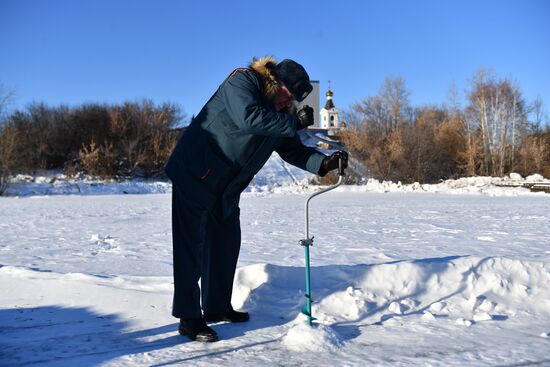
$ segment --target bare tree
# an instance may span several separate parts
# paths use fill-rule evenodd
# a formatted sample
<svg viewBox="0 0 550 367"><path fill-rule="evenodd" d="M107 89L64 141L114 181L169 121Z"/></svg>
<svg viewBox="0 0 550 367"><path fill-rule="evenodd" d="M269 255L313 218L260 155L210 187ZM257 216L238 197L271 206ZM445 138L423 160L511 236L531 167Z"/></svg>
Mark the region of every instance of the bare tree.
<svg viewBox="0 0 550 367"><path fill-rule="evenodd" d="M120 159L120 169L123 174L130 175L140 171L146 175L155 174L162 170L166 158L175 143L175 139L169 132L178 120L179 111L174 105L166 104L157 107L150 99L137 103L126 102L122 107L111 108L109 112L111 120L111 133L118 144L115 148Z"/></svg>
<svg viewBox="0 0 550 367"><path fill-rule="evenodd" d="M361 117L363 122L370 131L379 133L381 136L386 137L395 129L412 121L413 110L409 100L410 92L406 89L404 79L400 77L391 78L387 77L376 96L370 96L353 106L354 111Z"/></svg>
<svg viewBox="0 0 550 367"><path fill-rule="evenodd" d="M529 121L530 127L535 134L541 132L543 127L548 124L549 120L548 116L546 112L543 100L538 96L530 105L528 109Z"/></svg>
<svg viewBox="0 0 550 367"><path fill-rule="evenodd" d="M15 90L7 88L2 84L0 82L0 125L4 122L6 117L9 106L13 101L15 97Z"/></svg>
<svg viewBox="0 0 550 367"><path fill-rule="evenodd" d="M0 195L2 195L6 188L8 183L8 179L10 175L11 171L14 167L15 155L17 141L17 137L15 129L11 125L7 124L2 124L4 125L0 125Z"/></svg>
<svg viewBox="0 0 550 367"><path fill-rule="evenodd" d="M405 79L399 76L394 78L389 77L385 79L384 83L379 92L382 103L386 108L388 112L388 117L386 131L390 131L412 121L413 110L409 100L410 93L405 86Z"/></svg>
<svg viewBox="0 0 550 367"><path fill-rule="evenodd" d="M480 130L483 156L482 173L502 176L507 169L511 169L515 163L515 156L519 141L526 128L526 106L518 86L509 79L498 80L491 71L481 69L473 76L471 88L468 95L469 104L467 108L467 123L471 127L475 126Z"/></svg>
<svg viewBox="0 0 550 367"><path fill-rule="evenodd" d="M3 194L7 186L9 176L13 165L16 143L16 137L14 129L12 127L5 124L8 107L12 102L15 96L14 90L9 90L0 83L0 195Z"/></svg>

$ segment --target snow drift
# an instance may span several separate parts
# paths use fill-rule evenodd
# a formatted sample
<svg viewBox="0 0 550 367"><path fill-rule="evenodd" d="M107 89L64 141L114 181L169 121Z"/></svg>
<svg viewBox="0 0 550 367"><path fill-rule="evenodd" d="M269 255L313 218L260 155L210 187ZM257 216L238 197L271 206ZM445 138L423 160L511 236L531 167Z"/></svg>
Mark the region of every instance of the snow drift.
<svg viewBox="0 0 550 367"><path fill-rule="evenodd" d="M452 321L469 320L470 325L477 321L500 320L524 314L534 313L550 317L550 263L529 262L499 257L478 258L457 256L452 257L393 262L376 265L326 266L314 268L312 272L314 298L316 302L313 308L313 314L320 323L328 325L346 322L359 322L368 324L383 323L391 318L422 317L427 320L443 319ZM293 314L292 308L286 314L280 306L292 303L297 311L303 300L302 284L303 280L303 268L282 267L266 264L258 264L238 269L235 287L234 304L252 310L261 303L262 310L270 310L279 316L288 317ZM286 298L284 302L271 303L259 300L277 295Z"/></svg>

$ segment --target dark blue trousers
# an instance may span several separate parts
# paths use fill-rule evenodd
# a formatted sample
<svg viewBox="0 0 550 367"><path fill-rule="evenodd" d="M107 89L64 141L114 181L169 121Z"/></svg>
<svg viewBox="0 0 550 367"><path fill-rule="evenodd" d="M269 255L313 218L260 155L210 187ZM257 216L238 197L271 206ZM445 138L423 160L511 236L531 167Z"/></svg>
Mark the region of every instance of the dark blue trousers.
<svg viewBox="0 0 550 367"><path fill-rule="evenodd" d="M239 210L235 210L229 218L223 219L219 218L197 204L173 185L172 196L173 267L174 275L174 294L172 315L178 318L202 318L201 309L207 312L223 313L232 310L231 301L233 282L240 248L241 238ZM201 282L200 289L198 284L199 278Z"/></svg>

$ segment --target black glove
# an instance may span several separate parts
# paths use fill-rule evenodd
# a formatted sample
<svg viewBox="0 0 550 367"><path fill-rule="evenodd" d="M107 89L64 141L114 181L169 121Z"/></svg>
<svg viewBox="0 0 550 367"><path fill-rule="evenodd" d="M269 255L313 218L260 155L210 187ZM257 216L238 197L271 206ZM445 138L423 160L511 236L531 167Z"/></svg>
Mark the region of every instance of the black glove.
<svg viewBox="0 0 550 367"><path fill-rule="evenodd" d="M298 121L297 130L303 129L314 124L314 112L313 108L307 105L304 106L304 107L297 112L297 117Z"/></svg>
<svg viewBox="0 0 550 367"><path fill-rule="evenodd" d="M339 160L342 159L342 165L343 169L348 168L348 153L344 151L338 151L324 158L321 164L321 168L319 174L321 176L325 176L328 172L339 168Z"/></svg>

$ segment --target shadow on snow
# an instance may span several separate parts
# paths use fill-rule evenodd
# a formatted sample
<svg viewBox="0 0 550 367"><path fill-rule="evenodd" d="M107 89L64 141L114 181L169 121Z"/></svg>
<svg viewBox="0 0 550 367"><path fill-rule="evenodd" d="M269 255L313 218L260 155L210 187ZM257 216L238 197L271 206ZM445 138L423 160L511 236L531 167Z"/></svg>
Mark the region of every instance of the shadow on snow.
<svg viewBox="0 0 550 367"><path fill-rule="evenodd" d="M120 356L151 351L168 347L181 343L182 339L178 336L170 336L150 341L143 340L174 331L177 325L167 325L146 330L128 331L128 322L113 314L99 314L87 308L69 308L57 306L4 309L0 309L0 366L31 366L36 365L45 366L88 366L97 365Z"/></svg>

